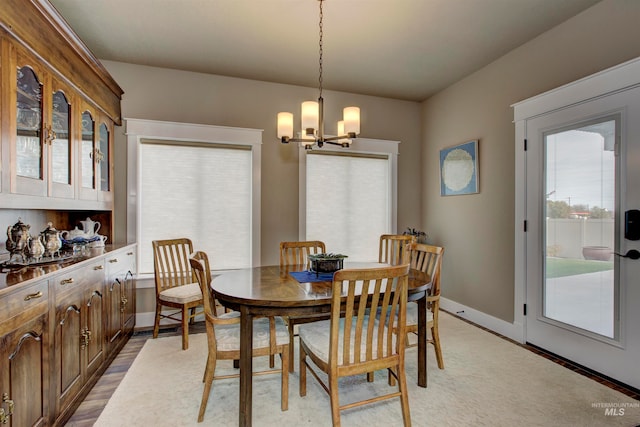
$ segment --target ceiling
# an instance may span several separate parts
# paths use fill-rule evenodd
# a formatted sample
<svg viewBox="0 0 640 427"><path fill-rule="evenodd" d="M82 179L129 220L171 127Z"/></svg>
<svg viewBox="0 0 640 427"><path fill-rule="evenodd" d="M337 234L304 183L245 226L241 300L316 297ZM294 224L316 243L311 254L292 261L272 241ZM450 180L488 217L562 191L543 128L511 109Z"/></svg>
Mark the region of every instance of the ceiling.
<svg viewBox="0 0 640 427"><path fill-rule="evenodd" d="M324 20L323 85L325 89L415 101L421 101L488 64L520 45L595 4L599 0L325 0L323 4ZM319 0L50 0L93 53L101 59L310 87L318 87L319 49L318 44Z"/></svg>

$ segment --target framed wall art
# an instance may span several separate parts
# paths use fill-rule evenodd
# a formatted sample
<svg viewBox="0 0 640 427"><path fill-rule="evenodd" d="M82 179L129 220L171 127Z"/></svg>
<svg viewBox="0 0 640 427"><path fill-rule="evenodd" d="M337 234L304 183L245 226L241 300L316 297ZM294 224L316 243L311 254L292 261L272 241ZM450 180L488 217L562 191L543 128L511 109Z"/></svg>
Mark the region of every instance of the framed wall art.
<svg viewBox="0 0 640 427"><path fill-rule="evenodd" d="M440 150L440 180L441 196L459 195L479 193L478 154L478 139L461 144L446 148Z"/></svg>

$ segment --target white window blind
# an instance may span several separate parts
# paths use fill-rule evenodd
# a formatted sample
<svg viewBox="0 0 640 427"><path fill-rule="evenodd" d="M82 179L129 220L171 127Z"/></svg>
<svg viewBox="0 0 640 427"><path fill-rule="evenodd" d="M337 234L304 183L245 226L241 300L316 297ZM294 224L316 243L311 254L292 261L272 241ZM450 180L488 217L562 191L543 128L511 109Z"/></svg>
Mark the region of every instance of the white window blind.
<svg viewBox="0 0 640 427"><path fill-rule="evenodd" d="M347 254L350 261L378 261L379 235L391 232L392 200L392 170L389 156L339 155L328 151L306 155L306 240L322 240L326 245L329 252Z"/></svg>
<svg viewBox="0 0 640 427"><path fill-rule="evenodd" d="M188 237L193 241L194 250L206 251L215 270L250 267L252 262L252 151L246 147L204 143L199 144L164 141L140 141L140 168L139 221L140 273L153 273L152 240Z"/></svg>

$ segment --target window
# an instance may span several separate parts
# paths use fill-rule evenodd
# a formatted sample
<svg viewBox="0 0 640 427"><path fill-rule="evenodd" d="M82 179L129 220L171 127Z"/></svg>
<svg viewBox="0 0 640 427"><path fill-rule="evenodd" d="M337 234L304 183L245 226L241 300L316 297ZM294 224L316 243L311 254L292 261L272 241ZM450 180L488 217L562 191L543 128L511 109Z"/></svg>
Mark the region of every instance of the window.
<svg viewBox="0 0 640 427"><path fill-rule="evenodd" d="M357 139L349 150L334 150L329 148L301 153L301 195L300 235L302 240L321 240L325 242L328 251L346 254L353 261L378 261L379 235L396 232L397 142L387 141Z"/></svg>
<svg viewBox="0 0 640 427"><path fill-rule="evenodd" d="M151 244L152 240L187 237L193 241L195 250L203 250L209 255L214 269L219 270L252 266L254 260L259 260L259 201L259 187L256 188L259 176L261 131L246 134L244 129L234 129L208 126L145 121L143 124L157 124L160 128L146 134L135 135L137 179L135 209L136 213L135 232L130 229L128 235L135 235L138 243L139 274L153 273L153 257ZM127 120L127 135L133 138L130 133L133 122ZM234 130L240 133L229 138ZM130 181L130 194L133 186Z"/></svg>

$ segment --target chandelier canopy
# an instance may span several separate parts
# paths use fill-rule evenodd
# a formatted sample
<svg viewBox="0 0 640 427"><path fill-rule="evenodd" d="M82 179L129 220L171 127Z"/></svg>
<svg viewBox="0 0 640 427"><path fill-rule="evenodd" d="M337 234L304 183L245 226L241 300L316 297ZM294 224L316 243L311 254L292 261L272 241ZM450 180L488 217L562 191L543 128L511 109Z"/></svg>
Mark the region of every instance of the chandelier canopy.
<svg viewBox="0 0 640 427"><path fill-rule="evenodd" d="M293 138L293 114L288 112L280 112L277 116L277 135L282 143L298 142L307 149L311 149L315 145L321 147L326 143L348 148L353 140L360 132L360 109L356 107L346 107L343 111L343 120L337 123L337 136L331 137L325 137L324 130L324 122L322 88L323 80L323 4L323 0L319 0L319 96L318 101L304 101L301 106L301 128L302 138Z"/></svg>

